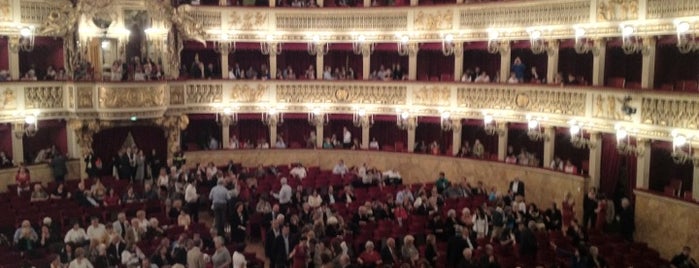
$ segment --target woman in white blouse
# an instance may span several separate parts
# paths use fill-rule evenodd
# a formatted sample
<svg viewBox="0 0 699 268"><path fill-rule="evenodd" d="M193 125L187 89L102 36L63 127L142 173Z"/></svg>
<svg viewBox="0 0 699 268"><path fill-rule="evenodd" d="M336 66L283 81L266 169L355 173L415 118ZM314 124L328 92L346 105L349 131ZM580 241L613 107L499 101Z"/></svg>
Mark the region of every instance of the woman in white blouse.
<svg viewBox="0 0 699 268"><path fill-rule="evenodd" d="M68 267L69 268L93 268L93 266L90 262L90 261L85 258L85 252L83 248L77 248L75 251L76 258L72 261L70 263Z"/></svg>
<svg viewBox="0 0 699 268"><path fill-rule="evenodd" d="M317 189L315 189L312 194L312 195L308 197L308 202L307 200L308 205L312 208L316 208L321 206L323 201L321 196L319 194Z"/></svg>

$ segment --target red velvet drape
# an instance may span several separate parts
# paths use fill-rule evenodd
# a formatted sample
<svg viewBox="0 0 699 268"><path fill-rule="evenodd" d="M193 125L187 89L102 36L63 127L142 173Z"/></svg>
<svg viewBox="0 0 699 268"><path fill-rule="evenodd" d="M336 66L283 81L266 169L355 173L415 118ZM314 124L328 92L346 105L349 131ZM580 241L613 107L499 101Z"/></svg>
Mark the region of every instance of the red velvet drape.
<svg viewBox="0 0 699 268"><path fill-rule="evenodd" d="M161 128L156 126L128 126L126 127L118 127L103 130L93 136L93 147L94 154L102 160L104 164L103 170L104 174L111 174L112 158L116 156L118 152L123 146L130 132L134 141L139 149L143 150L144 154L148 155L154 148L159 156L164 159L167 153L167 141Z"/></svg>
<svg viewBox="0 0 699 268"><path fill-rule="evenodd" d="M27 162L33 162L34 158L39 150L49 148L55 145L57 150L61 153L66 154L67 152L67 141L66 122L61 120L43 120L38 122L38 127L39 129L35 136L31 137L25 136L22 141L24 149L25 160L32 160Z"/></svg>
<svg viewBox="0 0 699 268"><path fill-rule="evenodd" d="M499 71L500 65L500 58L499 54L493 54L489 53L486 49L487 45L485 42L475 42L464 46L464 61L463 70L465 71L469 69L474 71L476 67L479 67L482 71L486 71L489 76L493 79L495 78L495 74Z"/></svg>
<svg viewBox="0 0 699 268"><path fill-rule="evenodd" d="M493 155L497 156L498 148L498 135L487 135L483 128L483 122L480 120L463 120L465 121L462 128L462 146L467 142L472 150L475 143L475 140L479 140L484 147L484 153L487 158L493 158ZM455 154L459 152L458 151L453 153Z"/></svg>
<svg viewBox="0 0 699 268"><path fill-rule="evenodd" d="M655 62L655 87L659 88L664 84L674 85L676 81L691 80L695 81L699 80L699 51L695 51L687 54L681 54L674 43L672 44L662 44L657 47Z"/></svg>
<svg viewBox="0 0 699 268"><path fill-rule="evenodd" d="M315 131L315 127L310 125L308 121L307 114L284 114L284 122L280 127L279 125L277 129L279 137L283 137L285 142L288 147L292 147L291 144L298 144L301 148L305 148L307 140L310 134L310 132Z"/></svg>
<svg viewBox="0 0 699 268"><path fill-rule="evenodd" d="M624 196L631 197L636 184L636 163L637 161L635 156L627 156L619 155L617 149L617 143L615 134L605 133L602 136L602 148L600 182L600 191L616 198ZM632 145L636 142L632 140Z"/></svg>
<svg viewBox="0 0 699 268"><path fill-rule="evenodd" d="M355 77L351 79L361 79L363 70L362 67L363 64L362 59L362 55L356 55L352 50L351 44L331 44L329 51L324 57L324 66L330 66L333 70L336 68L343 68L343 67L347 69L352 68L355 74Z"/></svg>
<svg viewBox="0 0 699 268"><path fill-rule="evenodd" d="M592 53L580 54L576 53L574 48L570 47L562 47L559 51L559 60L558 67L564 78L569 74L573 74L576 76L582 76L587 81L592 81L592 71L593 67L592 65L593 57Z"/></svg>
<svg viewBox="0 0 699 268"><path fill-rule="evenodd" d="M214 115L206 114L208 115L189 115L190 121L186 129L181 132L182 150L189 151L202 150L207 148L211 137L213 137L221 143L222 139L221 134L221 128L216 121Z"/></svg>
<svg viewBox="0 0 699 268"><path fill-rule="evenodd" d="M540 165L544 166L543 159L543 141L532 141L527 134L528 129L527 124L521 123L511 123L509 127L508 138L508 146L512 146L514 150L515 154L519 154L523 148L529 153L533 153L538 160L540 161Z"/></svg>
<svg viewBox="0 0 699 268"><path fill-rule="evenodd" d="M395 116L375 116L375 122L370 129L370 139L375 138L381 147L385 146L389 146L393 147L396 142L402 142L407 150L407 131L399 129L396 124L396 120Z"/></svg>
<svg viewBox="0 0 699 268"><path fill-rule="evenodd" d="M576 166L578 170L582 170L582 162L589 160L589 148L578 148L574 147L570 141L571 137L569 128L560 128L560 127L556 129L554 149L554 157L560 157L563 161L570 160L572 164ZM547 168L550 163L544 163ZM589 139L589 134L584 137Z"/></svg>
<svg viewBox="0 0 699 268"><path fill-rule="evenodd" d="M420 117L418 126L416 127L415 138L416 144L420 141L424 141L428 145L435 141L437 142L440 147L440 154L447 154L447 152L451 150L453 132L452 130L446 131L442 131L440 123L440 118L436 117Z"/></svg>
<svg viewBox="0 0 699 268"><path fill-rule="evenodd" d="M682 191L691 191L692 187L694 165L690 162L683 164L676 164L673 160L671 155L672 149L672 143L664 141L654 141L651 145L650 180L649 190L663 192L665 186L668 186L671 180L682 180Z"/></svg>
<svg viewBox="0 0 699 268"><path fill-rule="evenodd" d="M12 133L11 124L0 124L0 151L4 152L7 157L12 158L13 154L12 143Z"/></svg>
<svg viewBox="0 0 699 268"><path fill-rule="evenodd" d="M515 59L519 57L524 65L526 65L525 78L528 78L532 67L536 67L538 75L545 78L547 71L547 63L548 57L546 53L542 53L537 55L532 52L528 41L521 41L513 45L510 66L512 65Z"/></svg>
<svg viewBox="0 0 699 268"><path fill-rule="evenodd" d="M269 131L269 127L262 122L260 114L250 114L246 115L242 114L239 116L239 120L236 125L230 127L230 132L231 136L236 135L241 144L244 142L249 140L251 142L255 145L257 145L258 140L263 139L269 142L270 138Z"/></svg>
<svg viewBox="0 0 699 268"><path fill-rule="evenodd" d="M34 65L35 69L36 75L39 80L43 80L46 74L46 70L48 66L53 66L55 70L63 69L64 62L63 47L63 43L62 39L55 39L51 37L35 37L35 45L33 50L29 52L20 51L18 54L19 56L19 64L20 74L23 75Z"/></svg>
<svg viewBox="0 0 699 268"><path fill-rule="evenodd" d="M3 36L4 37L0 37L0 70L9 70L9 57L8 42L8 38Z"/></svg>
<svg viewBox="0 0 699 268"><path fill-rule="evenodd" d="M642 74L641 75L642 67L642 59L643 57L641 53L635 53L630 55L626 55L620 46L608 46L607 49L605 69L605 77L607 82L611 78L620 77L626 79L627 86L631 82L635 82L640 83Z"/></svg>
<svg viewBox="0 0 699 268"><path fill-rule="evenodd" d="M417 56L417 79L424 81L430 80L435 81L454 81L453 77L454 67L454 56L444 56L441 46L441 43L431 43L427 44L423 44Z"/></svg>

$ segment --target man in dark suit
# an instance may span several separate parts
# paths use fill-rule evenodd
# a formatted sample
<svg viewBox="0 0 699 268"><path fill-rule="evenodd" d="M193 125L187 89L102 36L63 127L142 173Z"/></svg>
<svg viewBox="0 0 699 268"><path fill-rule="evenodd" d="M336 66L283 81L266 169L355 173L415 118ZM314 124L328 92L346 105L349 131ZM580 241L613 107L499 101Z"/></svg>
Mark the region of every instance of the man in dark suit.
<svg viewBox="0 0 699 268"><path fill-rule="evenodd" d="M284 224L280 235L276 237L274 244L273 251L273 255L275 259L275 263L276 267L290 267L290 260L289 255L294 248L296 244L290 233L289 226Z"/></svg>
<svg viewBox="0 0 699 268"><path fill-rule="evenodd" d="M476 241L472 236L468 228L463 228L457 227L457 231L461 233L449 239L447 246L447 263L449 267L457 267L462 258L464 249L468 248L475 249L477 245L477 243L471 241Z"/></svg>
<svg viewBox="0 0 699 268"><path fill-rule="evenodd" d="M535 235L532 230L536 226L532 220L528 226L523 222L519 222L519 231L516 242L519 244L519 250L520 258L526 263L532 263L536 258L538 247L538 243Z"/></svg>
<svg viewBox="0 0 699 268"><path fill-rule="evenodd" d="M107 256L109 260L110 263L122 263L121 260L122 253L126 250L126 245L123 241L120 236L115 236L112 240L112 242L108 248L107 249Z"/></svg>
<svg viewBox="0 0 699 268"><path fill-rule="evenodd" d="M393 266L395 264L400 263L400 258L398 254L400 254L401 253L397 251L395 241L393 238L389 238L386 240L386 244L381 250L381 259L384 265L389 265Z"/></svg>
<svg viewBox="0 0 699 268"><path fill-rule="evenodd" d="M273 219L271 222L270 228L267 230L264 243L264 248L266 257L270 260L270 267L275 267L275 261L276 256L274 254L274 247L277 237L282 234L279 228L279 221Z"/></svg>
<svg viewBox="0 0 699 268"><path fill-rule="evenodd" d="M518 177L515 177L513 181L511 181L509 185L509 189L512 193L514 196L519 195L521 195L523 198L525 195L525 188L524 183L520 181Z"/></svg>

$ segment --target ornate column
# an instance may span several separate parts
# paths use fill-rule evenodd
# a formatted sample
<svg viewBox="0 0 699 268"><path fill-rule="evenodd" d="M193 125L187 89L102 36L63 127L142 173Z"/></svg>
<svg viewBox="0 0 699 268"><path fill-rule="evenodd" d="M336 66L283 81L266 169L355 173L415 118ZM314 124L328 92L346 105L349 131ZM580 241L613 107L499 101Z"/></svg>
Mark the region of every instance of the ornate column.
<svg viewBox="0 0 699 268"><path fill-rule="evenodd" d="M168 155L166 159L171 160L173 156L176 152L180 151L181 137L181 131L185 129L189 125L189 120L187 115L176 115L172 116L167 116L160 118L154 120L154 123L162 128L163 128L165 135L167 139L167 151Z"/></svg>
<svg viewBox="0 0 699 268"><path fill-rule="evenodd" d="M12 153L15 164L19 164L20 162L24 162L23 140L24 130L24 122L18 122L12 124Z"/></svg>
<svg viewBox="0 0 699 268"><path fill-rule="evenodd" d="M229 62L228 58L229 54L229 52L226 48L226 50L221 52L220 55L221 67L220 65L221 75L222 79L228 79L229 77ZM275 71L276 73L276 68Z"/></svg>
<svg viewBox="0 0 699 268"><path fill-rule="evenodd" d="M636 188L643 189L649 189L650 167L651 153L650 141L643 139L637 139L637 148L643 152L637 155L637 161L636 184Z"/></svg>
<svg viewBox="0 0 699 268"><path fill-rule="evenodd" d="M594 187L599 188L600 184L601 167L602 145L602 139L600 133L596 132L590 133L589 156L589 171L590 182L588 187Z"/></svg>
<svg viewBox="0 0 699 268"><path fill-rule="evenodd" d="M550 162L554 159L555 143L555 128L551 126L546 126L544 129L544 133L545 137L544 139L543 162L543 167L547 167Z"/></svg>
<svg viewBox="0 0 699 268"><path fill-rule="evenodd" d="M317 80L321 80L323 79L324 63L324 57L323 53L317 53L316 56L316 78Z"/></svg>
<svg viewBox="0 0 699 268"><path fill-rule="evenodd" d="M371 69L370 59L371 57L371 53L362 53L362 79L364 80L368 80L370 75Z"/></svg>
<svg viewBox="0 0 699 268"><path fill-rule="evenodd" d="M553 83L555 77L558 72L559 58L559 40L553 40L548 42L548 47L547 52L548 58L547 62L547 66L546 83Z"/></svg>
<svg viewBox="0 0 699 268"><path fill-rule="evenodd" d="M419 48L418 44L416 43L409 43L407 44L408 48L409 59L408 74L408 79L412 81L416 80L417 78L417 56ZM412 6L412 1L418 1L416 0L411 0L411 4Z"/></svg>
<svg viewBox="0 0 699 268"><path fill-rule="evenodd" d="M361 150L362 149L366 149L365 150L369 148L370 138L370 131L371 125L369 121L367 120L362 120L361 126L362 130Z"/></svg>
<svg viewBox="0 0 699 268"><path fill-rule="evenodd" d="M276 143L277 139L277 134L278 136L277 129L277 125L276 123L274 124L270 124L268 125L270 138L269 140L270 148L273 148Z"/></svg>
<svg viewBox="0 0 699 268"><path fill-rule="evenodd" d="M643 89L653 89L654 87L655 66L656 50L656 38L652 37L642 39L643 45L642 56L643 54L642 63L642 74L641 85Z"/></svg>
<svg viewBox="0 0 699 268"><path fill-rule="evenodd" d="M269 53L269 67L270 75L271 79L276 79L277 71L277 57L276 53ZM270 0L270 2L274 2L274 0Z"/></svg>
<svg viewBox="0 0 699 268"><path fill-rule="evenodd" d="M498 123L497 127L498 129L497 133L498 137L498 160L501 161L505 161L506 155L507 157L508 138L508 134L509 130L506 122L502 122L504 123Z"/></svg>
<svg viewBox="0 0 699 268"><path fill-rule="evenodd" d="M408 137L407 144L407 151L412 153L414 151L415 143L415 137L416 131L417 121L416 117L409 117L408 120L406 128Z"/></svg>
<svg viewBox="0 0 699 268"><path fill-rule="evenodd" d="M455 155L458 153L461 147L462 139L462 128L463 130L461 119L451 119L452 121L452 154Z"/></svg>
<svg viewBox="0 0 699 268"><path fill-rule="evenodd" d="M507 81L510 75L511 65L511 51L509 42L505 42L500 45L500 49L499 51L501 58L500 62L501 66L500 67L499 82L503 83L507 83ZM491 76L493 80L496 76Z"/></svg>
<svg viewBox="0 0 699 268"><path fill-rule="evenodd" d="M222 140L221 145L222 143L222 148L229 148L230 144L230 130L231 120L229 116L222 116L220 119L221 130L222 136Z"/></svg>
<svg viewBox="0 0 699 268"><path fill-rule="evenodd" d="M594 39L594 45L597 49L596 53L593 53L593 63L592 86L603 86L604 84L605 69L606 53L606 41L603 39Z"/></svg>
<svg viewBox="0 0 699 268"><path fill-rule="evenodd" d="M9 70L10 76L12 80L19 80L21 75L19 68L19 54L18 56L19 48L19 36L11 36L7 39L9 40L8 49L8 56Z"/></svg>
<svg viewBox="0 0 699 268"><path fill-rule="evenodd" d="M316 136L316 148L322 148L323 143L324 139L324 124L317 124L315 128Z"/></svg>
<svg viewBox="0 0 699 268"><path fill-rule="evenodd" d="M460 79L463 73L464 58L463 51L463 43L461 42L458 42L454 43L454 70L453 77L454 81L460 81Z"/></svg>

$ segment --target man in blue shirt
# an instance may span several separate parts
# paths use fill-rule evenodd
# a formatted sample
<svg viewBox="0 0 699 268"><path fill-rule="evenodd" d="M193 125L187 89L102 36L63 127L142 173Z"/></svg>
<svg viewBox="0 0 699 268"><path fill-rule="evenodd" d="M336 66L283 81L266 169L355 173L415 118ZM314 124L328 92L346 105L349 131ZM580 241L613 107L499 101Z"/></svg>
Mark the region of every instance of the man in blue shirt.
<svg viewBox="0 0 699 268"><path fill-rule="evenodd" d="M217 185L210 190L209 198L212 202L212 208L214 212L215 221L214 221L216 229L217 229L218 235L223 236L225 235L224 227L225 225L225 219L227 208L228 201L230 198L227 190L224 185L224 180L218 180Z"/></svg>

